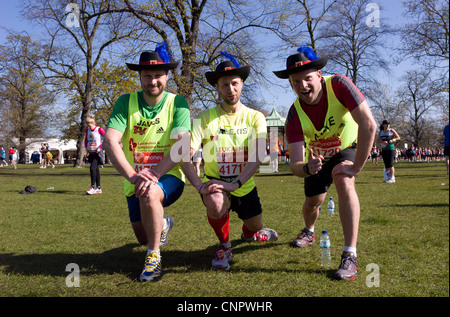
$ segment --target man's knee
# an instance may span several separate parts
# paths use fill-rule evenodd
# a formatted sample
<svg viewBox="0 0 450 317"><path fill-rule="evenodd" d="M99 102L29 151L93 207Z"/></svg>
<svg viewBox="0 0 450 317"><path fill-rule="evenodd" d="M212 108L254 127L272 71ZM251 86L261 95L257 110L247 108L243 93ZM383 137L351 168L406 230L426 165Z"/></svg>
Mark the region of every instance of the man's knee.
<svg viewBox="0 0 450 317"><path fill-rule="evenodd" d="M229 200L227 197L224 193L211 193L203 196L203 202L206 207L208 215L213 218L220 218L223 214L229 207L230 203L229 204Z"/></svg>

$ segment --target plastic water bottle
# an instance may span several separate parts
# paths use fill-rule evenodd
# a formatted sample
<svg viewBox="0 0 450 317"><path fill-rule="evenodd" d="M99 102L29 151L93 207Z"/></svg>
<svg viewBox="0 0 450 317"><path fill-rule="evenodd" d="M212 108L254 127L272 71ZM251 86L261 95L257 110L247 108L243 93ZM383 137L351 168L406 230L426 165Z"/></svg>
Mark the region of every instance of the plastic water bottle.
<svg viewBox="0 0 450 317"><path fill-rule="evenodd" d="M322 234L320 238L320 242L322 261L322 266L327 267L331 265L331 245L330 238L327 233L327 231L322 231Z"/></svg>
<svg viewBox="0 0 450 317"><path fill-rule="evenodd" d="M331 196L330 199L328 203L328 214L330 215L334 215L335 213L335 204Z"/></svg>

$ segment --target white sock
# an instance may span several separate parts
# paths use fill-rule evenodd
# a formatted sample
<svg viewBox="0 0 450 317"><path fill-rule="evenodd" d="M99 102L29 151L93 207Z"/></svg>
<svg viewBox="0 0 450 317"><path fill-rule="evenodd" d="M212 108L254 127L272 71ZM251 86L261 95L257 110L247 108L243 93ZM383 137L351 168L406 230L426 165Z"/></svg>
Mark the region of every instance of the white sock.
<svg viewBox="0 0 450 317"><path fill-rule="evenodd" d="M357 256L356 249L357 248L352 247L344 246L344 251L351 252L353 253L355 257Z"/></svg>
<svg viewBox="0 0 450 317"><path fill-rule="evenodd" d="M147 257L151 252L156 252L159 256L160 254L160 250L159 249L157 250L148 249L147 253Z"/></svg>
<svg viewBox="0 0 450 317"><path fill-rule="evenodd" d="M306 228L309 232L314 233L314 226L311 228L307 228L305 225L305 230Z"/></svg>

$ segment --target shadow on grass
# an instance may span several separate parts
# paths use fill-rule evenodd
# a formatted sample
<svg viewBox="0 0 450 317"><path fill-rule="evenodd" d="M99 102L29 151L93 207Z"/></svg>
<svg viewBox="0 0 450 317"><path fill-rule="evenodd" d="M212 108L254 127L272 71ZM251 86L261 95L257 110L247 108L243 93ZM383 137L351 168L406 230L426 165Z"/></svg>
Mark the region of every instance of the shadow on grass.
<svg viewBox="0 0 450 317"><path fill-rule="evenodd" d="M145 256L145 247L142 251L134 249L141 247L139 244L132 243L97 254L93 253L72 254L68 253L38 254L31 254L17 255L13 253L6 253L0 254L0 267L2 267L2 272L8 274L19 274L29 276L40 275L44 276L48 275L58 277L66 277L71 271L66 271L66 266L72 263L77 264L80 269L80 274L86 276L100 274L110 274L119 273L125 275L132 281L137 281L141 272ZM161 250L163 262L163 273L184 273L187 271L209 271L211 268L211 261L217 245L213 245L201 250ZM251 244L238 240L232 241L233 251L235 255L263 248L270 248L279 245L275 243L257 244ZM253 272L253 268L249 268L249 272ZM239 247L243 243L247 245Z"/></svg>

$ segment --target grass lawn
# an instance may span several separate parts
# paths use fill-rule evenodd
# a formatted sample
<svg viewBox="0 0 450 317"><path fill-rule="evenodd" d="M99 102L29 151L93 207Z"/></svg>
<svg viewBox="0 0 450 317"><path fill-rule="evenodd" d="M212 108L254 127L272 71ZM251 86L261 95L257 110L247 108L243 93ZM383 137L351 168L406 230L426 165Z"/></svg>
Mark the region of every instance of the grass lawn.
<svg viewBox="0 0 450 317"><path fill-rule="evenodd" d="M263 244L242 243L240 239L242 222L235 213L231 213L230 232L235 257L230 272L216 272L209 268L217 240L207 221L205 209L195 189L187 183L183 196L165 211L175 219L175 225L169 236L169 244L162 249L163 277L159 282L138 283L137 279L143 266L146 248L138 245L129 223L126 202L122 192L123 180L111 165L106 165L101 171L103 194L90 196L84 194L90 185L89 167L79 169L60 165L53 169L41 169L36 165L19 165L18 170L0 167L0 296L35 297L139 296L154 297L324 297L449 297L449 178L442 162L396 163L396 184L383 184L382 165L374 166L369 161L357 180L357 188L361 205L360 231L358 245L358 275L354 281L333 281L332 276L338 266L343 244L343 236L338 214L331 216L326 214L326 201L316 226L317 241L322 230L327 230L331 238L333 267L327 269L321 268L319 242L305 249L295 249L289 246L303 226L301 207L304 199L302 179L292 176L287 165L280 164L279 174L256 174L256 181L262 204L264 225L279 232L279 241ZM66 266L72 262L80 268L79 287L68 287L65 282L71 271L66 271ZM29 195L17 194L28 185L36 186L39 192ZM331 186L330 193L338 204L335 187ZM379 284L373 286L378 268Z"/></svg>

